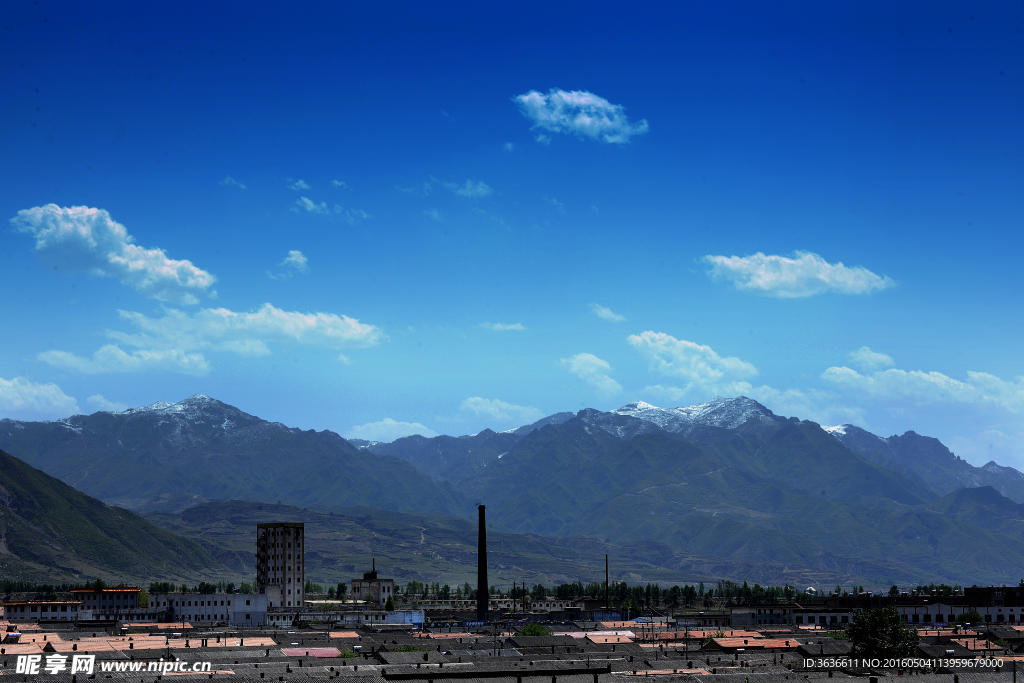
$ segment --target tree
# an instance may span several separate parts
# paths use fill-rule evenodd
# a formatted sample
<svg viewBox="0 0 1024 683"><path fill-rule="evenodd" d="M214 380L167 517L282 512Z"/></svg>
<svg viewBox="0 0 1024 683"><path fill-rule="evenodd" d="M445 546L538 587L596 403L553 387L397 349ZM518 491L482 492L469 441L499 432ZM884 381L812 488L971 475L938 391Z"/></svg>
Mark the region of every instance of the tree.
<svg viewBox="0 0 1024 683"><path fill-rule="evenodd" d="M252 585L248 583L244 582L240 584L239 593L244 594L251 594L253 591Z"/></svg>
<svg viewBox="0 0 1024 683"><path fill-rule="evenodd" d="M348 585L344 582L340 582L337 587L336 596L344 603L348 589Z"/></svg>
<svg viewBox="0 0 1024 683"><path fill-rule="evenodd" d="M897 585L892 585L890 589L889 590L889 597L898 597L899 595L899 589Z"/></svg>
<svg viewBox="0 0 1024 683"><path fill-rule="evenodd" d="M385 604L385 611L395 611L395 604L392 596L389 595Z"/></svg>
<svg viewBox="0 0 1024 683"><path fill-rule="evenodd" d="M543 626L539 624L526 624L518 631L517 635L524 636L546 636L551 635L551 632Z"/></svg>
<svg viewBox="0 0 1024 683"><path fill-rule="evenodd" d="M981 614L975 610L971 610L958 616L955 621L956 624L968 624L977 625L983 623L984 620Z"/></svg>
<svg viewBox="0 0 1024 683"><path fill-rule="evenodd" d="M852 645L850 655L854 658L897 658L910 655L918 639L916 631L904 623L896 607L888 607L858 613L847 629L847 636Z"/></svg>

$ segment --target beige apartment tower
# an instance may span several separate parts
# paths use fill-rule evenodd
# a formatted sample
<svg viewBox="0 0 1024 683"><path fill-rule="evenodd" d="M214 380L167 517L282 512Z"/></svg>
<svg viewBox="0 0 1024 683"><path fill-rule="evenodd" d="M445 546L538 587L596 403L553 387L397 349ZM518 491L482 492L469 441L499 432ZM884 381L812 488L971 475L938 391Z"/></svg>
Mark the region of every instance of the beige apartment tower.
<svg viewBox="0 0 1024 683"><path fill-rule="evenodd" d="M262 523L257 525L256 582L256 589L258 593L267 595L267 608L301 607L303 603L304 573L304 523Z"/></svg>

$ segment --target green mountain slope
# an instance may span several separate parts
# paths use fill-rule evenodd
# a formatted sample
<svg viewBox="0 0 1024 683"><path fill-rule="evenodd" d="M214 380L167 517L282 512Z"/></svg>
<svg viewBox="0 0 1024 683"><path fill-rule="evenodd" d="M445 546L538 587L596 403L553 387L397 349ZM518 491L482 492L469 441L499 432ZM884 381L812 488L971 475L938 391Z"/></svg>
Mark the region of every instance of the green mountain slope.
<svg viewBox="0 0 1024 683"><path fill-rule="evenodd" d="M0 450L0 572L4 577L41 582L81 581L96 578L112 581L172 580L214 578L225 575L226 570L201 543L177 535L159 527L130 511L107 505L30 466L19 459Z"/></svg>

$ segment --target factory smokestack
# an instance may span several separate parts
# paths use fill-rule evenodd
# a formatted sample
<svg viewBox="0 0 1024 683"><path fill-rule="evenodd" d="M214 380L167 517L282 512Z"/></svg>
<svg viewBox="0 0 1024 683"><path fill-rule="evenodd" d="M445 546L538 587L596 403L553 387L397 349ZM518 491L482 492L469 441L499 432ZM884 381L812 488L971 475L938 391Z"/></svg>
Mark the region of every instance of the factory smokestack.
<svg viewBox="0 0 1024 683"><path fill-rule="evenodd" d="M479 519L478 546L478 576L477 599L477 621L488 621L489 599L487 573L487 558L485 512L485 505L478 505Z"/></svg>

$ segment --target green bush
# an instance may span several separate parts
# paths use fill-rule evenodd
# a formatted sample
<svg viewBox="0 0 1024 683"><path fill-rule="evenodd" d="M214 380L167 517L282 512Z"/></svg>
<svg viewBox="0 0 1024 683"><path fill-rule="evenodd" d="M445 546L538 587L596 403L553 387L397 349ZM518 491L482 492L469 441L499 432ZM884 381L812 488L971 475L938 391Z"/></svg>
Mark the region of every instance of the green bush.
<svg viewBox="0 0 1024 683"><path fill-rule="evenodd" d="M551 635L551 632L545 627L539 624L526 624L518 631L517 635L524 636L546 636Z"/></svg>

